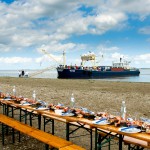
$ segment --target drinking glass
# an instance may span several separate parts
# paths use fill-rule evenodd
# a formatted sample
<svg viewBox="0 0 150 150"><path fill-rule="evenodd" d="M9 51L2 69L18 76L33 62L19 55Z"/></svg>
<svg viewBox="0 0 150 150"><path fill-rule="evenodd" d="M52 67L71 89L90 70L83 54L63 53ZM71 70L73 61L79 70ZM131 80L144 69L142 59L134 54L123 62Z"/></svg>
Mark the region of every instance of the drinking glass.
<svg viewBox="0 0 150 150"><path fill-rule="evenodd" d="M142 116L141 118L140 116L141 129L141 131L145 131L146 129L146 121L147 119L146 118Z"/></svg>
<svg viewBox="0 0 150 150"><path fill-rule="evenodd" d="M146 133L150 133L150 123L147 123L146 128Z"/></svg>

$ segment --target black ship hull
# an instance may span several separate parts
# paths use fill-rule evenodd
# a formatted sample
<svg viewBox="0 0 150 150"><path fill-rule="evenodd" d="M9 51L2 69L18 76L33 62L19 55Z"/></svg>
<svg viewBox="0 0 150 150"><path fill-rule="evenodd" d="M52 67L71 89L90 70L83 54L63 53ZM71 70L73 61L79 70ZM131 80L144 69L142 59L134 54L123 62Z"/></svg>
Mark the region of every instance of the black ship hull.
<svg viewBox="0 0 150 150"><path fill-rule="evenodd" d="M69 69L61 69L57 68L58 76L58 78L63 79L96 79L105 78L116 77L131 76L139 76L140 72L139 69L133 70L116 71L105 71L91 70Z"/></svg>

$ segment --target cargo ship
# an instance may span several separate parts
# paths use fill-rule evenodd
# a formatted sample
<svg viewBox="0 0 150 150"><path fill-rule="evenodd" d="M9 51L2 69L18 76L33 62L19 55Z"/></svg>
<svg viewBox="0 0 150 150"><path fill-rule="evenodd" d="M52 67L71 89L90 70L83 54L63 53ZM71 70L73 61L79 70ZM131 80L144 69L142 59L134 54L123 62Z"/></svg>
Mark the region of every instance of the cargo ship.
<svg viewBox="0 0 150 150"><path fill-rule="evenodd" d="M95 54L90 52L90 53L81 56L81 65L79 66L73 65L75 66L70 65L72 66L65 65L65 53L63 53L64 59L64 64L57 67L58 77L58 78L63 79L93 79L108 78L115 77L132 76L139 76L140 72L139 69L135 68L129 66L130 62L128 61L126 61L121 58L120 58L119 62L114 62L113 61L112 66L96 66L95 63L96 56ZM87 66L84 65L86 61L91 61L93 65L91 67Z"/></svg>

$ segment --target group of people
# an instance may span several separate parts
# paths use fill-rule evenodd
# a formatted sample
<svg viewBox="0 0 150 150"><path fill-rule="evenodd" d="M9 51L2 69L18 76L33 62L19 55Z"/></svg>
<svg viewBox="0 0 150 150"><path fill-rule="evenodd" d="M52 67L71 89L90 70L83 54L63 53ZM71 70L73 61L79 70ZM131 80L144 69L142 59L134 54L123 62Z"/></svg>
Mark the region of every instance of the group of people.
<svg viewBox="0 0 150 150"><path fill-rule="evenodd" d="M28 77L29 75L28 71L20 70L18 72L18 76L21 77Z"/></svg>

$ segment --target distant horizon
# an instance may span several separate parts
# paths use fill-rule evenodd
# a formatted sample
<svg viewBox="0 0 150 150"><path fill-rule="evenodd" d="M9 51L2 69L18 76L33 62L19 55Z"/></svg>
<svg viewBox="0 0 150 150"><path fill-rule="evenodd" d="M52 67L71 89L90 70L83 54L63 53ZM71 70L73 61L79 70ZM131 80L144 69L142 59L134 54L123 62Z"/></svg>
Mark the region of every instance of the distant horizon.
<svg viewBox="0 0 150 150"><path fill-rule="evenodd" d="M32 71L35 70L43 70L41 69L11 69L13 70L9 69L0 69L0 71L14 71L25 70L29 70L27 71L32 70ZM55 69L51 69L53 70L48 70L44 72L51 71L58 71ZM136 68L139 69L150 69L150 68ZM44 67L43 69L45 69Z"/></svg>

